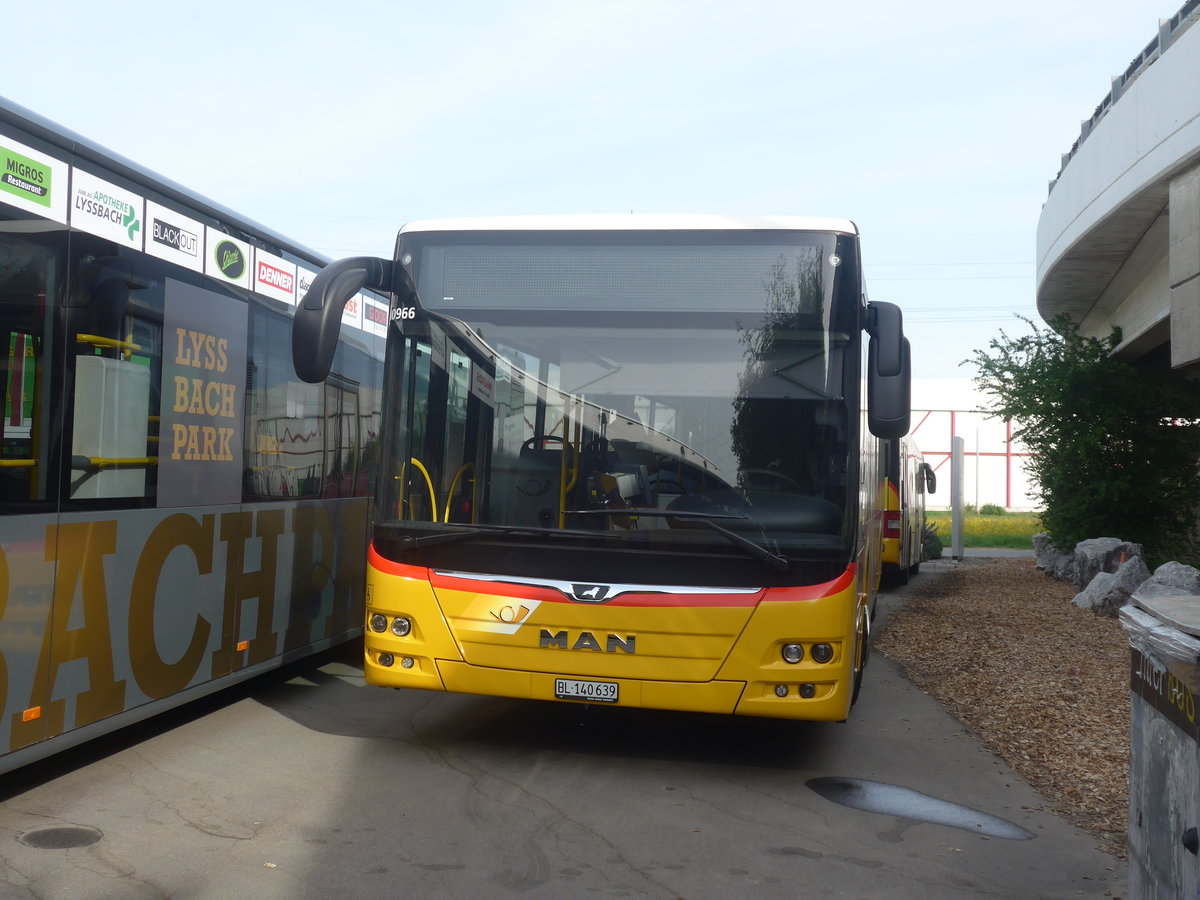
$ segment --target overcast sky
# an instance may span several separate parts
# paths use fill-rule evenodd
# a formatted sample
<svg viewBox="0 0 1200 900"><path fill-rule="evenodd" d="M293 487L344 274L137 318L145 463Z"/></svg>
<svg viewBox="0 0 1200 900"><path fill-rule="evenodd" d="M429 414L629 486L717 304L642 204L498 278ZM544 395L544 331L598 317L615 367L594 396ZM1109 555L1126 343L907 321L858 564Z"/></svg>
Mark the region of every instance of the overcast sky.
<svg viewBox="0 0 1200 900"><path fill-rule="evenodd" d="M460 215L589 212L692 212L818 215L853 219L862 231L869 295L904 307L917 378L970 377L975 370L957 365L999 331L1026 333L1014 312L1033 317L1036 219L1061 159L1111 84L1183 0L1006 0L1002 3L652 0L496 0L246 1L236 4L43 0L23 20L37 33L6 35L0 61L0 95L329 256L390 255L396 231L406 221Z"/></svg>

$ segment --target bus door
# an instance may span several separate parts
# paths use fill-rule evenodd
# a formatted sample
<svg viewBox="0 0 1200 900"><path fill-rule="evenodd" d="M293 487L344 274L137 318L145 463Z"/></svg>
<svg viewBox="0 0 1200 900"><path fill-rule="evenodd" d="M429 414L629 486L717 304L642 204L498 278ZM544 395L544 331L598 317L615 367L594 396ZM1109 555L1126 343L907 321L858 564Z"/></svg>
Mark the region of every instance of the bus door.
<svg viewBox="0 0 1200 900"><path fill-rule="evenodd" d="M153 497L156 479L152 471L159 449L149 448L152 392L157 399L157 378L150 365L161 356L161 311L152 322L137 295L150 287L146 280L135 273L130 259L88 255L80 260L76 283L68 298L70 329L67 339L75 344L67 348L73 374L70 477L66 495L81 500Z"/></svg>
<svg viewBox="0 0 1200 900"><path fill-rule="evenodd" d="M31 234L5 232L0 235L0 338L3 343L3 419L0 423L0 644L5 649L0 666L0 683L5 684L3 717L0 721L0 753L32 744L56 733L48 728L52 718L38 698L40 688L48 683L52 661L42 652L52 608L55 571L57 525L56 476L50 465L52 436L61 433L63 404L52 402L56 391L63 389L58 367L51 365L56 334L53 304L63 286L64 233Z"/></svg>
<svg viewBox="0 0 1200 900"><path fill-rule="evenodd" d="M495 378L493 373L473 362L470 357L451 344L448 359L443 448L444 452L439 481L441 488L439 495L442 522L470 523L478 521L479 508L484 499L482 495L490 452L495 391Z"/></svg>
<svg viewBox="0 0 1200 900"><path fill-rule="evenodd" d="M426 335L410 335L405 338L399 418L398 452L404 457L400 465L399 485L393 485L400 518L412 521L469 523L477 520L479 504L486 502L487 491L504 493L506 485L498 486L484 477L490 460L497 386L495 369L482 367L462 345L432 322Z"/></svg>

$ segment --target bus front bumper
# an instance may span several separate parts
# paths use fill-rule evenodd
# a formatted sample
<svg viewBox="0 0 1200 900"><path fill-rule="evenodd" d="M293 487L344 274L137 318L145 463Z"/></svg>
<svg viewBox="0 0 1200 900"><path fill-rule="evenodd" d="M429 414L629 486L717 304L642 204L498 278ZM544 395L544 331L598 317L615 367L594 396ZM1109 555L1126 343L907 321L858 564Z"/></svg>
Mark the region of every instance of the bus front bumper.
<svg viewBox="0 0 1200 900"><path fill-rule="evenodd" d="M556 684L564 679L577 681L577 676L561 676L550 673L517 671L479 666L456 660L393 657L390 665L381 664L378 652L368 648L364 662L367 683L396 688L416 688L522 699L589 703L627 707L819 721L844 721L848 714L853 673L840 669L823 673L827 680L810 682L789 681L753 682L714 680L700 683L618 678L586 679L589 684L616 685L617 701L595 699L565 699L556 694Z"/></svg>

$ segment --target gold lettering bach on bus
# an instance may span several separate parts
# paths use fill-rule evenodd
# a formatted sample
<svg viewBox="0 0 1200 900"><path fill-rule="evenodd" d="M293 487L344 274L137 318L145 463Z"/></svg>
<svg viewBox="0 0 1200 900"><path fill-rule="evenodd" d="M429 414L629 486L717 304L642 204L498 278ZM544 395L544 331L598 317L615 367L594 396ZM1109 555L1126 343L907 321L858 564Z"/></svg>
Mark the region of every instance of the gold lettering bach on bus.
<svg viewBox="0 0 1200 900"><path fill-rule="evenodd" d="M120 521L109 520L51 525L45 531L45 562L55 564L56 574L29 695L9 697L10 751L117 714L139 703L168 697L191 686L274 658L278 653L345 632L358 617L348 598L361 591L360 561L365 548L354 536L361 535L366 504L341 509L338 535L328 511L315 507L291 508L292 566L290 581L279 567L289 509L275 508L202 515L179 513L166 516L152 529L134 564L126 608L109 565L118 552ZM183 553L198 577L213 576L223 581L223 601L196 611L184 641L164 653L156 637L155 620L171 602L172 592L160 584L170 556L178 561ZM8 548L0 547L0 625L8 609L12 581ZM9 695L15 661L0 653L0 697ZM278 597L292 597L286 615L276 615ZM333 592L333 604L324 606L313 598ZM74 721L68 721L68 701L73 699ZM281 645L277 622L287 622ZM249 559L258 559L258 568L246 570ZM86 668L87 678L77 678L80 664ZM138 690L132 690L124 675L132 676ZM24 713L36 708L40 714L31 718ZM169 611L178 620L179 609Z"/></svg>

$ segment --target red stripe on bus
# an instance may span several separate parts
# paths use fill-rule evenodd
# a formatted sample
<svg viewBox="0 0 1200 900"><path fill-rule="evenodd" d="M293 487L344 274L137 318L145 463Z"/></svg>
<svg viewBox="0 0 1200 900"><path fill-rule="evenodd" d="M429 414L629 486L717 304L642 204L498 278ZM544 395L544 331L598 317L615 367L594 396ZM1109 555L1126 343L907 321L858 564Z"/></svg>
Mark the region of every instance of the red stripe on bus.
<svg viewBox="0 0 1200 900"><path fill-rule="evenodd" d="M814 600L846 591L854 584L856 566L852 564L836 579L817 584L768 588L749 594L716 594L658 593L651 590L622 593L612 600L597 605L636 607L754 607L760 602L793 602ZM458 576L440 576L428 568L397 563L381 556L372 546L369 551L369 565L384 574L411 579L428 581L436 588L472 591L508 598L558 603L576 602L553 587Z"/></svg>
<svg viewBox="0 0 1200 900"><path fill-rule="evenodd" d="M852 587L855 581L856 565L852 562L840 576L830 581L813 585L787 586L767 589L763 599L767 601L799 601L814 600L844 592Z"/></svg>
<svg viewBox="0 0 1200 900"><path fill-rule="evenodd" d="M430 570L424 567L403 564L386 558L379 554L372 543L368 549L368 565L384 574L399 577L417 580L429 580Z"/></svg>
<svg viewBox="0 0 1200 900"><path fill-rule="evenodd" d="M441 576L435 572L430 572L430 580L434 587L455 590L468 591L521 600L534 600L542 602L566 602L562 593L552 587L491 580L484 578L465 577L461 575L453 577Z"/></svg>

